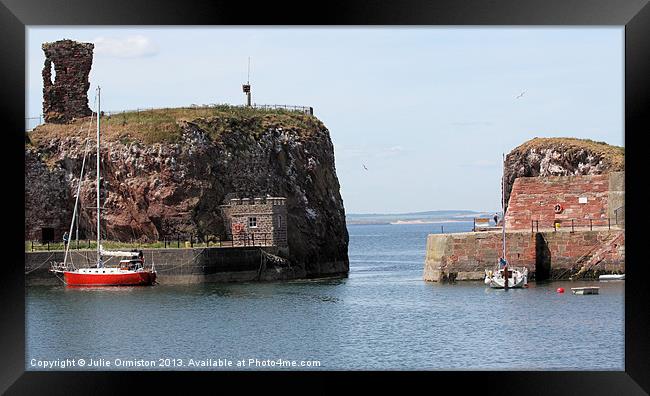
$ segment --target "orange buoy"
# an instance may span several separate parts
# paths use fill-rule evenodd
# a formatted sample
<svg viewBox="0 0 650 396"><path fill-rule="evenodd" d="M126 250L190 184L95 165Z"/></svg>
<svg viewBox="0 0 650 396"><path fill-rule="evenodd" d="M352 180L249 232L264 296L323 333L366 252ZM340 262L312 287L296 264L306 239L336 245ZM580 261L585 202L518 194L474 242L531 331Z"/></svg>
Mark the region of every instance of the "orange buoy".
<svg viewBox="0 0 650 396"><path fill-rule="evenodd" d="M557 293L564 293L565 289L564 291L564 288L561 287L556 289Z"/></svg>

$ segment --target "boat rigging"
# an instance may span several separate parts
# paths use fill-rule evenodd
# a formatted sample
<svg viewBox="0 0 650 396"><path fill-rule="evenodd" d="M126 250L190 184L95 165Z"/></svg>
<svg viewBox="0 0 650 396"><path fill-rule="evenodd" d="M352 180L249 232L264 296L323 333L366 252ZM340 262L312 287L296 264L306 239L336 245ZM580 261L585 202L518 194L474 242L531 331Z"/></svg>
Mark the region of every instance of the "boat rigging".
<svg viewBox="0 0 650 396"><path fill-rule="evenodd" d="M101 112L100 87L97 87L96 100L97 105L96 120L97 124L96 137L96 206L91 209L96 209L96 259L94 267L76 268L73 264L68 262L69 248L70 243L66 243L63 263L53 262L49 270L58 276L63 274L63 282L69 286L126 286L151 285L155 283L156 273L153 263L150 268L145 268L143 255L142 251L110 251L104 250L101 244L101 215L102 209L100 191L101 186L100 163L100 119ZM69 235L71 235L75 220L78 216L79 199L88 149L88 137L79 180ZM106 267L106 261L101 260L103 256L114 257L123 257L117 267ZM93 115L91 115L90 124L92 124Z"/></svg>

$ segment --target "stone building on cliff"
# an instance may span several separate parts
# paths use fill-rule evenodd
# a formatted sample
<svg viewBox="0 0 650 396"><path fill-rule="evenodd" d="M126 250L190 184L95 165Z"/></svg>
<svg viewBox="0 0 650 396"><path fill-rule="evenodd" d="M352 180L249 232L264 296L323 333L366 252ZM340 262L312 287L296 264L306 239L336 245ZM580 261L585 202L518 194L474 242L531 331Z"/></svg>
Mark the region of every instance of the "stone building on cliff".
<svg viewBox="0 0 650 396"><path fill-rule="evenodd" d="M257 197L252 199L246 198L236 198L230 199L229 203L221 206L225 228L232 239L234 246L245 246L254 245L287 247L287 218L286 199L282 197Z"/></svg>

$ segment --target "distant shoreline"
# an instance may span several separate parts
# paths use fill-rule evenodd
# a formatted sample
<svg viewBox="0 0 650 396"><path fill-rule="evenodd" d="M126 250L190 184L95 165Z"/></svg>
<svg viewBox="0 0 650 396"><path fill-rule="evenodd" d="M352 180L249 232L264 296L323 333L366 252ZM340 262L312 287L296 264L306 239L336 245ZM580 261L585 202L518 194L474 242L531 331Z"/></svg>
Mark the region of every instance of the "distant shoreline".
<svg viewBox="0 0 650 396"><path fill-rule="evenodd" d="M352 224L375 225L404 225L433 224L454 223L471 222L476 218L491 218L491 212L482 211L458 210L438 210L433 211L405 213L383 214L369 214L351 213L346 215L346 223L352 225Z"/></svg>
<svg viewBox="0 0 650 396"><path fill-rule="evenodd" d="M446 219L444 220L398 220L394 222L390 222L390 224L396 225L409 224L424 224L445 223L451 223L468 222L473 221L468 219L464 220L456 220Z"/></svg>
<svg viewBox="0 0 650 396"><path fill-rule="evenodd" d="M452 220L446 219L444 220L400 220L393 222L384 222L362 221L346 221L347 225L409 225L428 224L455 223L472 222L472 220Z"/></svg>

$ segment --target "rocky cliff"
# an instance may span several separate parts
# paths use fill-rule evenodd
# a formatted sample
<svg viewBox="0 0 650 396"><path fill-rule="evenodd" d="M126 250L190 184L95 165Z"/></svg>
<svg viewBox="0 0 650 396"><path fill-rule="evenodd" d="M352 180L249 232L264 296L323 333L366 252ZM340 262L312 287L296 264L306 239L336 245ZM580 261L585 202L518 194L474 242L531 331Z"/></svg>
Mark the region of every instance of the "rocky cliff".
<svg viewBox="0 0 650 396"><path fill-rule="evenodd" d="M269 111L219 106L206 108L152 110L102 117L101 171L102 175L103 231L106 238L116 240L155 240L184 233L203 238L212 235L225 236L224 224L219 206L228 197L282 196L287 198L289 252L292 263L303 267L307 276L348 273L348 239L344 209L335 168L333 148L328 129L314 116L277 110ZM95 227L94 212L88 209L95 203L95 155L94 124L88 132L89 118L66 124L45 124L32 131L26 144L26 238L37 238L42 226L63 230L68 229L87 140L90 149L80 196L80 230L90 237Z"/></svg>
<svg viewBox="0 0 650 396"><path fill-rule="evenodd" d="M517 147L506 156L504 173L505 181L505 191L506 203L508 202L514 181L519 177L554 176L583 175L590 175L607 173L613 171L624 171L624 148L610 145L605 143L573 138L534 138Z"/></svg>

